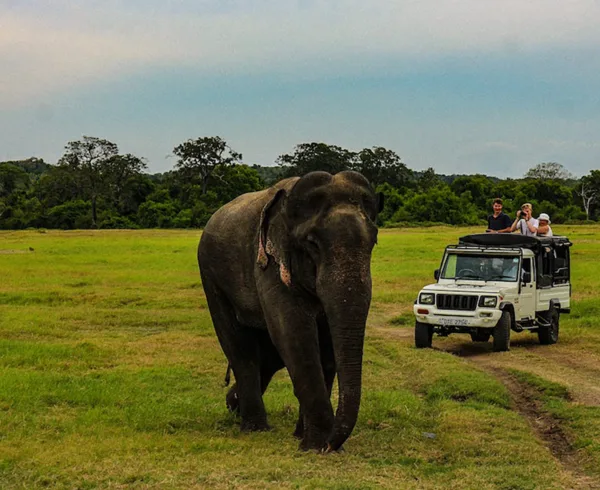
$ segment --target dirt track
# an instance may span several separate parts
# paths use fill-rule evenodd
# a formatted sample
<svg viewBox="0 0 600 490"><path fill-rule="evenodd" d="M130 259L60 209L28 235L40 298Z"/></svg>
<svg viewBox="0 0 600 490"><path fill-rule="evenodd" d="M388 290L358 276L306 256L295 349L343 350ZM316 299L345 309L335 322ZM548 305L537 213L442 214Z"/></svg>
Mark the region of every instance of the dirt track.
<svg viewBox="0 0 600 490"><path fill-rule="evenodd" d="M531 373L566 386L572 402L590 406L600 406L600 359L592 353L583 354L576 346L560 343L550 346L540 346L536 335L525 333L511 335L511 351L506 353L493 353L491 342L483 343L474 343L466 335L456 335L445 338L434 336L433 343L434 348L463 358L495 377L505 385L511 396L513 409L525 418L538 437L572 478L574 487L583 489L600 488L600 482L586 475L582 469L580 457L572 445L568 435L561 426L559 421L543 409L539 394L535 388L518 380L509 370L514 369ZM414 328L405 328L375 327L376 332L385 337L398 339L410 344L414 343Z"/></svg>

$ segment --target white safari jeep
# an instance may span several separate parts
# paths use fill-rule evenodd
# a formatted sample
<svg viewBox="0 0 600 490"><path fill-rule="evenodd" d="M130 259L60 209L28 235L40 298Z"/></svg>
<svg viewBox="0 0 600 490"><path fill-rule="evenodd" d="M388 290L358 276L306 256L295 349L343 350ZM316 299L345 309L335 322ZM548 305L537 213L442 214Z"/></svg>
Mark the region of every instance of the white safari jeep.
<svg viewBox="0 0 600 490"><path fill-rule="evenodd" d="M415 343L417 348L431 347L433 332L443 337L453 333L469 333L473 341L486 342L493 336L493 351L508 351L510 344L510 330L518 332L525 330L537 333L541 344L553 344L558 341L560 313L569 313L571 292L569 247L573 244L565 237L529 237L521 235L485 233L460 237L459 244L446 247L440 269L436 270L434 276L437 282L424 287L420 292L414 304L415 323Z"/></svg>

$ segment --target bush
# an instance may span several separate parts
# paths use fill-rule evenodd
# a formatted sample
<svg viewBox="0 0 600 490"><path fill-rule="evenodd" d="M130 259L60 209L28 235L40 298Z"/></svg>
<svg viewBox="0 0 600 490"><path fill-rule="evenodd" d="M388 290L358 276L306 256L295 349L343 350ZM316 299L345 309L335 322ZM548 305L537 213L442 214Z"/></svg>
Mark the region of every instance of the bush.
<svg viewBox="0 0 600 490"><path fill-rule="evenodd" d="M425 192L417 193L412 193L407 196L402 207L391 217L390 222L400 222L404 221L419 222L441 222L454 225L460 224L471 225L480 224L481 220L478 216L478 211L472 202L471 194L468 190L459 197L454 194L448 186L437 186Z"/></svg>
<svg viewBox="0 0 600 490"><path fill-rule="evenodd" d="M163 228L169 228L173 227L172 222L177 213L174 205L171 201L162 203L151 201L147 201L139 206L137 216L137 221L140 226L144 228L154 228L158 227Z"/></svg>
<svg viewBox="0 0 600 490"><path fill-rule="evenodd" d="M192 221L192 210L186 209L179 212L177 216L173 219L172 224L174 228L190 228Z"/></svg>
<svg viewBox="0 0 600 490"><path fill-rule="evenodd" d="M99 228L104 229L136 229L140 227L128 218L123 216L116 215L108 213L105 213L100 217L99 222Z"/></svg>
<svg viewBox="0 0 600 490"><path fill-rule="evenodd" d="M48 211L44 227L48 228L69 229L88 229L92 227L91 203L89 201L77 200L67 202L63 204L53 207Z"/></svg>

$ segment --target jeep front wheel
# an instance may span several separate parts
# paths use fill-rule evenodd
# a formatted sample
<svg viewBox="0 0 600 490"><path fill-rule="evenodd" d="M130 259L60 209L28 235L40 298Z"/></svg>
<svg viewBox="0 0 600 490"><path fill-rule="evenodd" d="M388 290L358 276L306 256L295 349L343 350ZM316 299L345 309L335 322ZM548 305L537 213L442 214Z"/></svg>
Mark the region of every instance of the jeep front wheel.
<svg viewBox="0 0 600 490"><path fill-rule="evenodd" d="M496 326L493 331L493 352L500 352L509 351L510 346L511 317L509 311L504 311Z"/></svg>
<svg viewBox="0 0 600 490"><path fill-rule="evenodd" d="M557 343L559 334L559 311L553 307L549 310L539 315L548 325L540 325L538 329L538 337L541 345L549 345Z"/></svg>
<svg viewBox="0 0 600 490"><path fill-rule="evenodd" d="M416 321L415 326L415 344L416 348L432 348L433 326L422 322Z"/></svg>

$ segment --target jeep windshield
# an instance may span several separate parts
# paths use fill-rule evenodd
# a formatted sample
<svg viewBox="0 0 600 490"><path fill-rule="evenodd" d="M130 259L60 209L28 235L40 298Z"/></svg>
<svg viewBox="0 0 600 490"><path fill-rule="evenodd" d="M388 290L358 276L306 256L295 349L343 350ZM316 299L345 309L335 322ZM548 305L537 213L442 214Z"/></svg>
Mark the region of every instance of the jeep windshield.
<svg viewBox="0 0 600 490"><path fill-rule="evenodd" d="M517 281L519 268L520 258L514 255L508 256L469 254L448 252L441 275L442 279L468 280L485 281L498 281L513 282Z"/></svg>

